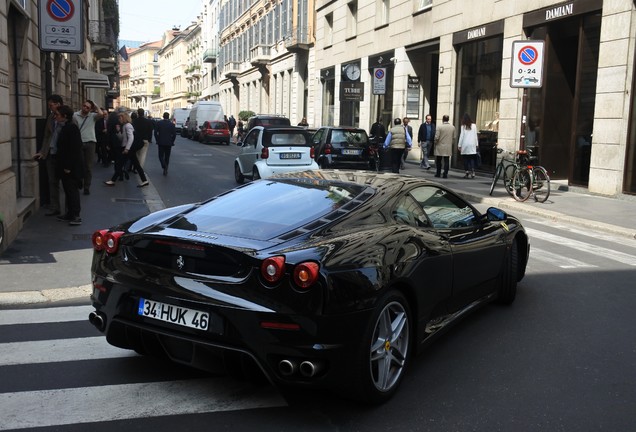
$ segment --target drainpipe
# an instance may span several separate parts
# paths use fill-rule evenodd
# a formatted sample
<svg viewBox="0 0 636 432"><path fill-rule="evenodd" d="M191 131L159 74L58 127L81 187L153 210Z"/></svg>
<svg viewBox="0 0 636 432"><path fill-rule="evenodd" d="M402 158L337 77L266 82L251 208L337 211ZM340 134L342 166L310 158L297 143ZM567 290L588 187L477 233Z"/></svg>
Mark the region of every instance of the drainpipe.
<svg viewBox="0 0 636 432"><path fill-rule="evenodd" d="M18 186L17 191L17 196L22 198L22 193L21 154L20 112L19 93L19 77L17 39L17 31L15 21L15 19L11 26L13 41L13 45L12 47L14 60L13 65L15 88L15 109L16 107L15 115L16 140L17 160L17 182Z"/></svg>

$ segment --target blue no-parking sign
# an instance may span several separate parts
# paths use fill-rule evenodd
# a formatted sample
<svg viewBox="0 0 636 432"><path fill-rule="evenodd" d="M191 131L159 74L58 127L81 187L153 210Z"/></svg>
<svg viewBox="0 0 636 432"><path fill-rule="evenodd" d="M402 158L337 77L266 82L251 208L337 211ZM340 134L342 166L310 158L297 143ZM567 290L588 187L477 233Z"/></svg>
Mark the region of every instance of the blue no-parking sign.
<svg viewBox="0 0 636 432"><path fill-rule="evenodd" d="M83 13L82 0L38 0L39 26L39 46L41 50L46 51L73 53L82 53L84 49Z"/></svg>
<svg viewBox="0 0 636 432"><path fill-rule="evenodd" d="M544 57L544 41L540 40L525 40L523 41L513 41L510 81L510 87L533 88L540 88L542 85L542 80Z"/></svg>

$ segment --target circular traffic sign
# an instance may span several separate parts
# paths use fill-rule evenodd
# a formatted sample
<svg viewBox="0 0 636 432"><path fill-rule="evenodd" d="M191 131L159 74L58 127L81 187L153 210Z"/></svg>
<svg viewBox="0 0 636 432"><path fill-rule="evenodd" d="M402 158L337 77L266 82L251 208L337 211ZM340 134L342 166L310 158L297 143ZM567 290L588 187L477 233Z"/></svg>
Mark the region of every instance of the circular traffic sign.
<svg viewBox="0 0 636 432"><path fill-rule="evenodd" d="M69 20L74 16L75 8L72 0L48 0L47 3L46 9L49 16L56 21L60 22L64 22Z"/></svg>
<svg viewBox="0 0 636 432"><path fill-rule="evenodd" d="M522 64L526 65L530 65L534 63L538 59L539 55L537 49L533 46L527 45L520 49L518 55L518 59Z"/></svg>
<svg viewBox="0 0 636 432"><path fill-rule="evenodd" d="M383 69L376 69L375 73L375 77L378 79L382 79L384 77L385 73Z"/></svg>

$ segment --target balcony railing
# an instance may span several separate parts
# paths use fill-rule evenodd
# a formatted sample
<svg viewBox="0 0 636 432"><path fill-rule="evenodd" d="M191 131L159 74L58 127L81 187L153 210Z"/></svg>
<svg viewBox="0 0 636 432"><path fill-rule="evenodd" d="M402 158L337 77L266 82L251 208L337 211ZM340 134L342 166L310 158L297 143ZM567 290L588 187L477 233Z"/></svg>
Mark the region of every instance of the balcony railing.
<svg viewBox="0 0 636 432"><path fill-rule="evenodd" d="M235 61L231 62L227 62L224 67L223 70L223 75L228 78L233 78L237 77L240 73L240 63Z"/></svg>
<svg viewBox="0 0 636 432"><path fill-rule="evenodd" d="M288 51L295 52L305 50L309 50L314 43L314 39L311 26L302 26L291 29L286 35L285 38L285 47Z"/></svg>
<svg viewBox="0 0 636 432"><path fill-rule="evenodd" d="M270 63L271 57L271 46L267 45L257 45L250 49L250 61L253 66L266 65Z"/></svg>
<svg viewBox="0 0 636 432"><path fill-rule="evenodd" d="M203 60L201 60L205 63L216 63L217 59L217 50L215 49L206 49L204 53L203 54Z"/></svg>

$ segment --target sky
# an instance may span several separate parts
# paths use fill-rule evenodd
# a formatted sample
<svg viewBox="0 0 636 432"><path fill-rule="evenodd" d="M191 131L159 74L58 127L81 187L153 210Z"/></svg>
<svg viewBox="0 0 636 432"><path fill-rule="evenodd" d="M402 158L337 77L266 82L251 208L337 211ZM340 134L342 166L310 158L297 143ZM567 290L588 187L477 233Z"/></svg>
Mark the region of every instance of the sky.
<svg viewBox="0 0 636 432"><path fill-rule="evenodd" d="M120 29L119 40L126 40L147 42L160 40L164 32L176 25L183 30L191 23L202 10L202 0L176 0L171 1L163 0L119 0Z"/></svg>

